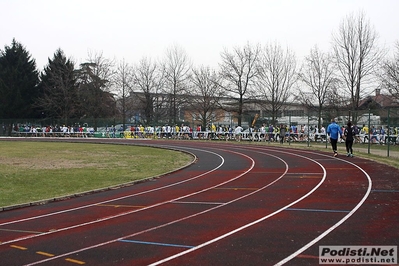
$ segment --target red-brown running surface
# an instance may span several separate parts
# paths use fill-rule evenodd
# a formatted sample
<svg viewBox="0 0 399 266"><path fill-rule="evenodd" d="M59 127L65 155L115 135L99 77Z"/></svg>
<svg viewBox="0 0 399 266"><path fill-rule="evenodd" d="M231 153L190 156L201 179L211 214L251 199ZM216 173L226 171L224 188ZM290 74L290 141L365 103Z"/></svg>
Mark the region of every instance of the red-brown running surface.
<svg viewBox="0 0 399 266"><path fill-rule="evenodd" d="M44 204L8 210L0 212L0 265L224 265L318 265L319 245L398 245L399 205L399 174L397 169L360 158L334 157L327 153L264 145L238 145L229 142L108 139L78 139L58 141L80 141L115 144L144 145L181 150L196 155L196 160L189 166L151 181Z"/></svg>

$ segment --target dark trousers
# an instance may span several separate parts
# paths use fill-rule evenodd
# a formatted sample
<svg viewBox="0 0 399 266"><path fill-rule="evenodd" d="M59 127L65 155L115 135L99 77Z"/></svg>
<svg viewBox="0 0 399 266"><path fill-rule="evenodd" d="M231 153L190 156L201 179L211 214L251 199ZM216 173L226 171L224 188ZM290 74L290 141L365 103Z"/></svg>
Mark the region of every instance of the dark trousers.
<svg viewBox="0 0 399 266"><path fill-rule="evenodd" d="M337 143L338 139L336 139L330 138L331 145L334 153L338 152L337 151Z"/></svg>
<svg viewBox="0 0 399 266"><path fill-rule="evenodd" d="M346 146L346 149L347 153L348 153L352 154L353 152L353 147L352 149L353 144L353 140L346 140L345 142Z"/></svg>

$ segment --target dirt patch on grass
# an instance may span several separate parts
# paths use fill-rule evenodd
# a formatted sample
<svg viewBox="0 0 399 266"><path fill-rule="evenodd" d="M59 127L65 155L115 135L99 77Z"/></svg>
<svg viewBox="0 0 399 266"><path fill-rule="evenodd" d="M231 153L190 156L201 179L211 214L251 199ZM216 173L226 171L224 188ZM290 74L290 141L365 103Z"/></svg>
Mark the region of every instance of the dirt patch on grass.
<svg viewBox="0 0 399 266"><path fill-rule="evenodd" d="M62 159L40 158L31 158L27 159L21 158L0 158L1 163L0 164L8 166L21 168L28 169L41 169L45 170L50 169L58 169L85 168L92 167L103 168L105 164L101 163L88 163L81 160L70 160Z"/></svg>

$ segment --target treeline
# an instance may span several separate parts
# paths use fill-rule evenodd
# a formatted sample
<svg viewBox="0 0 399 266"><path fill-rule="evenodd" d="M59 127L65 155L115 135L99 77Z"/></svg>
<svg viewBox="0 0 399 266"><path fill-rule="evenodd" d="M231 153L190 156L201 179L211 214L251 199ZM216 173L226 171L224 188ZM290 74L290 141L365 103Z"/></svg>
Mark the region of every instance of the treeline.
<svg viewBox="0 0 399 266"><path fill-rule="evenodd" d="M95 118L111 116L115 114L115 95L111 94L107 89L108 82L101 74L98 70L99 66L94 63L85 63L76 68L74 62L67 58L63 51L59 49L54 53L53 58L48 60L48 63L41 73L38 72L35 61L23 45L14 39L10 45L5 47L0 56L0 93L1 97L0 112L0 118L5 119L25 118L28 119L43 119L49 117L59 119L62 123L69 124L73 119L86 116Z"/></svg>
<svg viewBox="0 0 399 266"><path fill-rule="evenodd" d="M98 119L103 118L117 117L125 123L134 117L136 123L150 124L162 122L177 123L181 121L184 110L190 110L193 120L204 127L211 121L216 121L222 109L237 116L239 126L244 113L249 111L249 103L256 103L258 110L264 110L274 122L290 101L299 101L314 111L317 110L320 119L323 115L323 110L346 108L357 111L361 99L370 94L376 88L382 89L399 99L399 44L394 49L394 54L388 57L389 51L378 46L377 33L366 18L364 13L352 14L344 18L337 31L332 34L332 48L327 53L314 46L299 66L296 55L289 49L285 49L277 43L250 45L222 50L218 69L211 69L206 66L195 67L182 47L170 46L162 60L156 61L146 57L134 64L104 58L101 53L89 54L87 61L78 65L66 56L62 50L58 49L40 74L35 61L23 45L15 39L0 52L0 119L26 118L33 119L44 119L51 118L61 120L65 125L84 118L92 118L96 128Z"/></svg>

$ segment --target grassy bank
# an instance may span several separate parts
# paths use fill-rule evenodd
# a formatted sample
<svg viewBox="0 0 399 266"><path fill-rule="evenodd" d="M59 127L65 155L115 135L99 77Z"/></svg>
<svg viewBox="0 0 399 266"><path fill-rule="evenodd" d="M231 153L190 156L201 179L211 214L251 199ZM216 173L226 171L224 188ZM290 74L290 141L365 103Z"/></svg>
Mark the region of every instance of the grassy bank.
<svg viewBox="0 0 399 266"><path fill-rule="evenodd" d="M146 147L119 145L68 143L24 142L18 142L0 141L0 207L54 198L95 189L105 188L163 174L183 166L192 161L191 156L181 152Z"/></svg>
<svg viewBox="0 0 399 266"><path fill-rule="evenodd" d="M370 147L370 152L369 154L368 144L357 144L359 143L353 145L354 155L358 157L371 160L391 166L399 169L399 145L394 145L390 146L390 157L387 156L387 146L383 145L373 144ZM304 149L320 151L330 153L332 154L332 149L330 144L328 143L327 148L325 143L317 143L311 142L308 146L308 143L304 142L299 142L285 143L282 145L278 143L274 143L262 142L263 145L270 145L282 147L286 148L299 149ZM337 148L341 158L345 158L346 152L345 143L338 143Z"/></svg>

